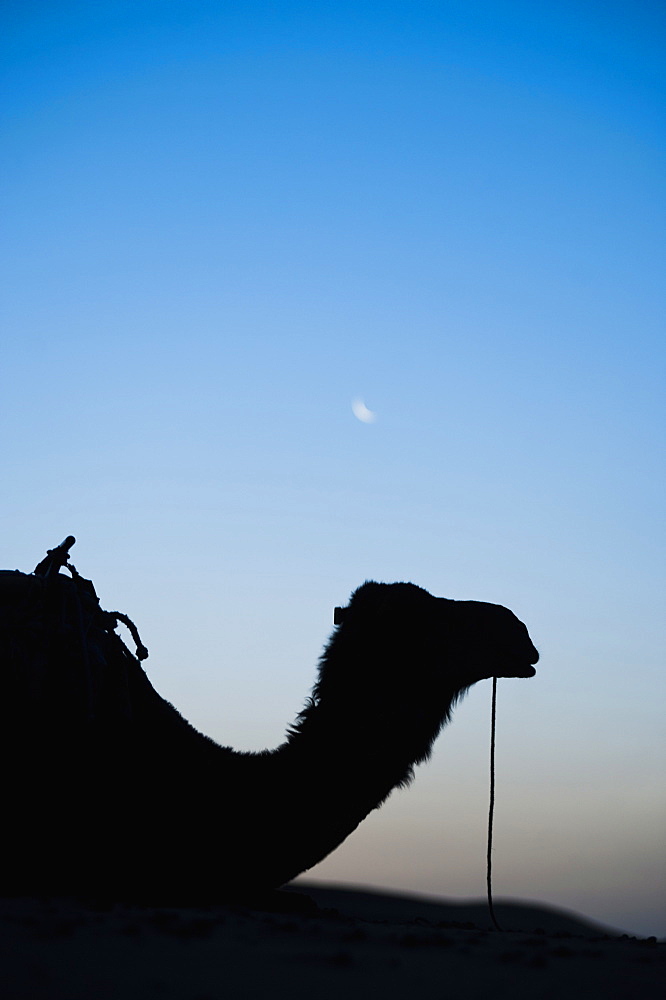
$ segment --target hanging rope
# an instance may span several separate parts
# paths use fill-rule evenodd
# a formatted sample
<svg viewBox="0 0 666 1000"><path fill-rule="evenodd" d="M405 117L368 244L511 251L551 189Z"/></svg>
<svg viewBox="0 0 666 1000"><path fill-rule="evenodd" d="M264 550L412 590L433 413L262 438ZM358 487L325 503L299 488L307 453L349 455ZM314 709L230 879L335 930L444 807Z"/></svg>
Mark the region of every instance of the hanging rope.
<svg viewBox="0 0 666 1000"><path fill-rule="evenodd" d="M492 922L496 930L501 931L502 929L497 920L494 911L492 893L492 851L493 829L495 786L495 740L496 716L497 677L493 677L491 720L490 774L490 797L488 827L487 858L487 891L489 911Z"/></svg>

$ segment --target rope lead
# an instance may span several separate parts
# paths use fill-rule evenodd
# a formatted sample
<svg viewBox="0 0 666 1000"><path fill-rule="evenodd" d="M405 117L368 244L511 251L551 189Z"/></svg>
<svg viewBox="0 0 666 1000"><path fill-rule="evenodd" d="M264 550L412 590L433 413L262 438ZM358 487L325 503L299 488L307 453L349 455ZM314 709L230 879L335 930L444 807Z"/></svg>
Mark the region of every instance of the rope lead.
<svg viewBox="0 0 666 1000"><path fill-rule="evenodd" d="M495 916L492 894L492 850L495 784L495 740L496 718L497 677L493 677L491 721L490 771L490 797L488 827L487 860L487 893L490 916L496 930L503 931Z"/></svg>

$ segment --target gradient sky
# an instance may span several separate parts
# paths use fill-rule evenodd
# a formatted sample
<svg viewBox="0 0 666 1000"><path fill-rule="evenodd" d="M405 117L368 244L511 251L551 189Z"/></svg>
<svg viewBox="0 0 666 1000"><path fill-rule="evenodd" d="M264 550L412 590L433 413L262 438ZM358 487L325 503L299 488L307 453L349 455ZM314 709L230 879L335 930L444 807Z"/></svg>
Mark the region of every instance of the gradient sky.
<svg viewBox="0 0 666 1000"><path fill-rule="evenodd" d="M0 13L3 56L3 328L0 378L3 469L0 566L28 570L68 532L78 536L72 560L96 585L104 607L129 612L150 649L149 678L199 729L242 750L277 745L305 698L337 604L365 579L410 580L441 596L505 603L525 621L542 656L537 679L499 683L494 892L563 905L634 933L666 935L664 750L663 295L664 8L657 2L285 2L38 2L5 0ZM312 874L320 878L465 897L484 895L490 684L472 690L410 790L398 793ZM378 414L374 424L357 421L350 406L357 397Z"/></svg>

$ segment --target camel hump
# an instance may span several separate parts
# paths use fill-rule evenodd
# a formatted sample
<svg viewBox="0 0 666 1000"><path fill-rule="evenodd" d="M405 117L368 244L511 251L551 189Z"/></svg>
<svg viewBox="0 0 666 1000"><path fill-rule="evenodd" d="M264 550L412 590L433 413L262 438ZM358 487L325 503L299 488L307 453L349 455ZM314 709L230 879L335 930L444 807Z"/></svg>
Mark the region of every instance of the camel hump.
<svg viewBox="0 0 666 1000"><path fill-rule="evenodd" d="M31 739L38 739L38 730L64 729L74 731L86 730L102 721L125 724L133 714L129 688L149 684L136 659L115 632L118 620L125 622L135 638L139 658L144 659L147 653L132 622L123 614L106 612L101 608L92 582L80 576L73 567L67 566L73 577L47 567L43 574L27 574L19 571L0 570L0 666L5 704L11 706L12 718L7 724ZM67 538L56 554L56 566L66 555Z"/></svg>
<svg viewBox="0 0 666 1000"><path fill-rule="evenodd" d="M5 662L8 651L17 641L38 644L43 637L46 582L44 578L26 574L17 570L0 570L0 646Z"/></svg>
<svg viewBox="0 0 666 1000"><path fill-rule="evenodd" d="M43 579L34 576L17 570L0 570L0 612L10 605L36 597L43 589L44 583Z"/></svg>

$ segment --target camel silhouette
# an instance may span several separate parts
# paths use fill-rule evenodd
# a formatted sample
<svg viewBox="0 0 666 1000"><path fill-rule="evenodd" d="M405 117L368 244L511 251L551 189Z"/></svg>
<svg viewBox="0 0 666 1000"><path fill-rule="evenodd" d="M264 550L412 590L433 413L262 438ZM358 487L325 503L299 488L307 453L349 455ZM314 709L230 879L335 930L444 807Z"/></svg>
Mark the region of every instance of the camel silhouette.
<svg viewBox="0 0 666 1000"><path fill-rule="evenodd" d="M4 695L0 892L89 894L160 901L202 901L256 894L281 886L329 855L396 788L412 781L414 767L428 758L437 734L469 686L486 677L533 677L538 656L524 625L506 607L480 602L438 598L410 583L364 583L336 613L337 624L321 658L313 692L279 747L254 753L237 752L201 734L155 691L140 665L115 632L116 616L102 611L90 581L58 572L67 555L41 562L34 574L0 571L0 665Z"/></svg>

